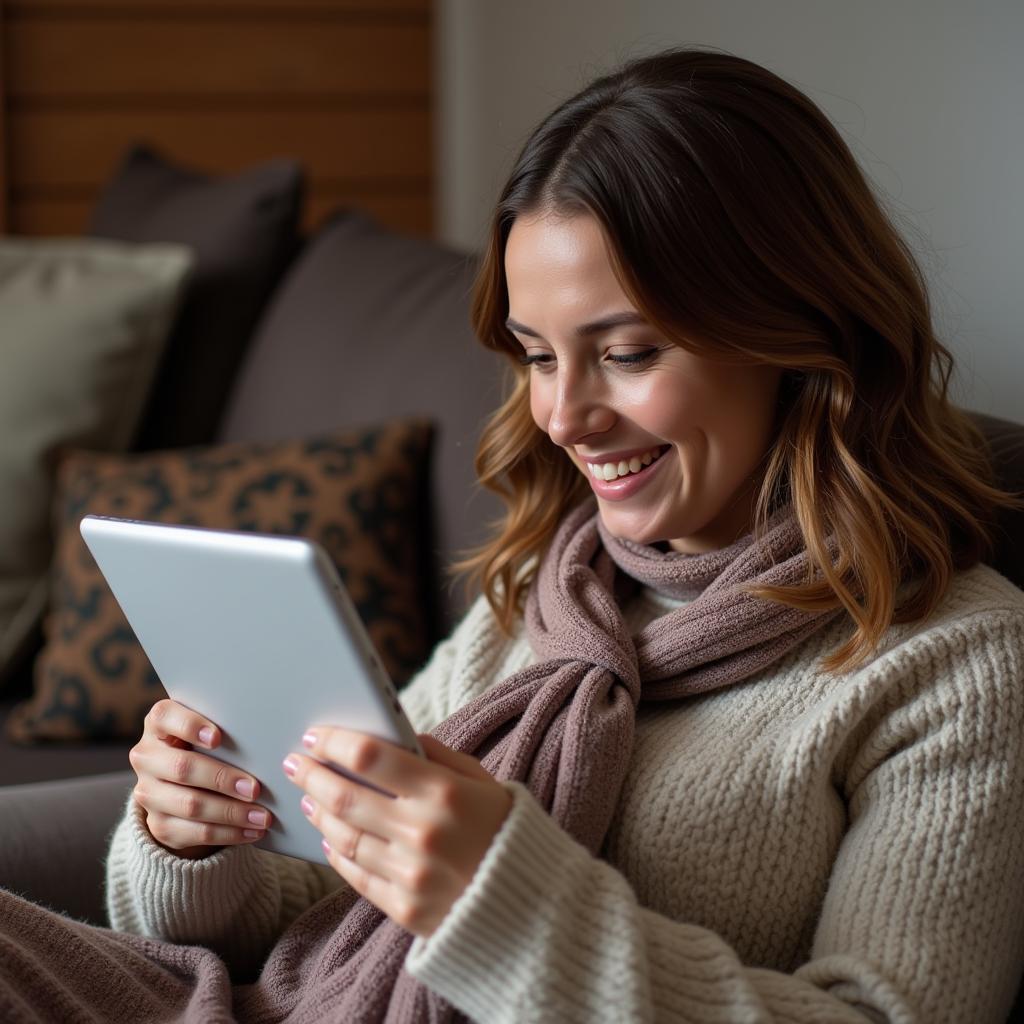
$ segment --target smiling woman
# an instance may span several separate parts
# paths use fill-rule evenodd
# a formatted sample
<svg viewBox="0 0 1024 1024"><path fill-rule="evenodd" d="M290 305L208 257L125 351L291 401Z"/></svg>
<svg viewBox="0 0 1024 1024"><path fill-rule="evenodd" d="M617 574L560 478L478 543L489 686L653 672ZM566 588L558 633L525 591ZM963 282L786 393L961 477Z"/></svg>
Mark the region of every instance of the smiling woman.
<svg viewBox="0 0 1024 1024"><path fill-rule="evenodd" d="M429 762L337 723L316 723L274 780L240 779L202 753L221 742L217 725L167 701L152 710L135 756L141 788L112 839L107 889L114 931L89 930L0 891L0 941L13 926L19 960L0 960L0 1006L74 997L98 1019L187 1018L253 1021L728 1022L994 1024L1006 1018L1020 974L1024 926L1024 594L981 562L994 509L1012 500L992 487L981 441L946 396L951 360L933 333L921 277L835 129L806 97L768 70L731 55L681 48L631 62L563 103L530 136L499 199L473 302L478 337L510 361L514 386L481 437L478 474L508 505L491 541L464 563L483 587L471 610L401 695ZM292 861L249 846L260 785L287 780L324 841L325 866ZM74 974L44 951L92 945L95 970Z"/></svg>
<svg viewBox="0 0 1024 1024"><path fill-rule="evenodd" d="M695 553L724 545L751 529L760 533L772 512L789 504L801 527L811 570L800 585L758 593L809 611L830 606L849 614L857 629L823 664L835 670L863 664L889 625L928 618L954 575L989 553L994 510L1013 501L994 488L981 433L946 398L953 359L934 333L923 276L836 129L807 97L766 69L723 53L688 50L654 55L595 82L551 113L529 138L498 201L474 297L473 323L484 344L529 367L482 435L477 474L509 504L503 531L456 568L472 571L506 630L518 617L541 556L566 512L594 490L603 523L624 537ZM665 443L673 449L655 487L598 488L576 469L590 457L618 458Z"/></svg>

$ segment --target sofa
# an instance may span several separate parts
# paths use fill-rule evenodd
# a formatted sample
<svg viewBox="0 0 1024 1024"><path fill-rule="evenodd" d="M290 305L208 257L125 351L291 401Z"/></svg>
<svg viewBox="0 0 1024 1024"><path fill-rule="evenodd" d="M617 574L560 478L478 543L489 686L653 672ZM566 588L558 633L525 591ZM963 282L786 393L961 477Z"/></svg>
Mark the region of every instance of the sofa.
<svg viewBox="0 0 1024 1024"><path fill-rule="evenodd" d="M242 329L249 335L221 370L222 383L212 389L209 363L198 371L165 360L151 396L143 451L177 450L175 446L267 442L404 416L427 418L434 427L415 535L429 555L422 563L429 646L448 632L472 596L450 585L443 568L459 553L482 541L499 508L495 500L475 486L473 460L478 430L501 399L503 367L471 337L469 307L476 264L472 256L387 229L356 210L340 210L308 238L296 240L264 286L267 301ZM121 814L135 777L127 768L127 751L135 740L126 736L112 742L47 743L25 748L0 739L0 885L75 917L104 925L103 864L109 835ZM975 417L988 438L1000 483L1011 490L1024 491L1024 427L980 414ZM1001 516L993 565L1024 588L1024 513L1009 512ZM32 686L31 660L17 685L0 692L0 721ZM206 388L205 428L199 430L188 411L200 384ZM177 412L155 418L153 407Z"/></svg>
<svg viewBox="0 0 1024 1024"><path fill-rule="evenodd" d="M421 420L398 432L399 441L421 444L414 467L394 465L409 477L402 507L379 510L401 518L417 549L416 564L401 563L400 569L415 579L415 620L407 625L415 640L402 653L399 682L410 674L466 607L466 594L445 577L443 566L485 537L487 521L498 513L498 501L474 486L473 457L481 424L500 401L501 365L473 339L467 308L476 265L474 257L384 226L356 209L339 209L306 238L298 236L302 170L286 161L257 167L228 180L207 178L173 164L143 146L131 151L96 206L95 233L139 246L160 239L185 244L197 255L198 269L190 280L127 452L138 456L133 475L162 471L162 486L170 478L157 453L181 457L173 470L180 475L191 452L205 456L333 436L343 430ZM52 599L49 616L38 617L17 669L0 678L0 786L82 777L125 767L131 730L95 722L13 730L11 720L38 686L50 653L43 627L57 634L69 627ZM69 497L73 482L66 481L64 510L183 522L202 511L196 506L153 514L148 506L96 505L92 495ZM367 526L391 481L380 477L367 494L363 523L324 524L317 539L326 543L344 524L352 549L369 536ZM74 462L79 478L129 470L129 461L61 449L57 479ZM365 617L373 614L371 595L355 597ZM216 520L196 524L247 528L245 523ZM81 448L98 448L95 431L82 443ZM398 629L397 599L392 601L392 629ZM55 559L60 555L59 526L54 526ZM62 584L50 573L51 598ZM11 742L17 730L35 742ZM414 618L403 596L406 619Z"/></svg>

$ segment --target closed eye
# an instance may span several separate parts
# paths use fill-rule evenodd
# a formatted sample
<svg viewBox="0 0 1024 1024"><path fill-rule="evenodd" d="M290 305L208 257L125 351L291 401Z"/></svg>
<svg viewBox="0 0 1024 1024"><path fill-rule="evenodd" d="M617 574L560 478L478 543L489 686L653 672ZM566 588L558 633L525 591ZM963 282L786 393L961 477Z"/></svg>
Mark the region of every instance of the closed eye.
<svg viewBox="0 0 1024 1024"><path fill-rule="evenodd" d="M653 348L639 352L621 355L609 355L609 358L614 362L621 365L637 365L647 361L657 352L657 349Z"/></svg>
<svg viewBox="0 0 1024 1024"><path fill-rule="evenodd" d="M608 359L615 364L625 366L634 366L643 364L654 356L658 352L657 347L639 352L619 355L609 354ZM548 366L555 361L551 353L538 353L536 354L524 354L519 356L519 362L525 366L537 365L539 367Z"/></svg>

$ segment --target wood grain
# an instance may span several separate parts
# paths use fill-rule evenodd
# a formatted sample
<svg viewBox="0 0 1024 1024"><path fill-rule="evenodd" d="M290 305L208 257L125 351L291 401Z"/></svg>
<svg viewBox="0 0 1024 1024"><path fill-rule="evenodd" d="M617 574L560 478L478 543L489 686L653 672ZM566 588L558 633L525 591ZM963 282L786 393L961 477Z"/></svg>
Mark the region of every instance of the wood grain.
<svg viewBox="0 0 1024 1024"><path fill-rule="evenodd" d="M138 17L156 16L161 17L179 16L196 17L207 15L220 16L226 13L236 15L254 12L262 16L278 16L290 18L334 16L352 18L394 19L403 16L427 17L430 12L433 0L5 0L5 5L12 15L19 17L50 17L68 14L101 17L128 13Z"/></svg>
<svg viewBox="0 0 1024 1024"><path fill-rule="evenodd" d="M382 183L415 179L429 182L432 170L429 110L396 108L283 111L196 109L190 112L137 109L16 112L9 117L11 187L97 186L109 178L127 145L135 141L150 142L172 159L212 172L233 172L251 164L282 156L300 158L310 182L366 180Z"/></svg>
<svg viewBox="0 0 1024 1024"><path fill-rule="evenodd" d="M12 19L8 26L8 78L11 100L68 99L79 103L90 98L138 102L147 98L270 97L276 99L306 97L411 97L425 100L430 92L428 25L277 23L228 16L218 20L141 20L123 17L95 21L71 17L58 20Z"/></svg>
<svg viewBox="0 0 1024 1024"><path fill-rule="evenodd" d="M431 196L427 193L404 195L375 195L332 191L322 192L314 191L309 195L304 209L303 228L307 232L312 230L334 211L345 206L353 206L371 213L382 223L396 230L430 238L434 228L434 221ZM14 234L34 236L78 236L85 233L94 203L92 197L69 197L15 198L10 207L10 229Z"/></svg>
<svg viewBox="0 0 1024 1024"><path fill-rule="evenodd" d="M23 234L77 234L84 229L97 196L131 143L148 142L173 161L213 174L229 174L278 156L299 160L307 178L306 227L346 202L363 207L394 228L428 236L433 227L432 88L432 0L0 0L0 147L0 227Z"/></svg>
<svg viewBox="0 0 1024 1024"><path fill-rule="evenodd" d="M6 18L4 0L0 0L0 234L9 232L8 196L9 190L9 152L7 140L7 109L6 78L8 71L8 62L6 58L5 35L5 22Z"/></svg>

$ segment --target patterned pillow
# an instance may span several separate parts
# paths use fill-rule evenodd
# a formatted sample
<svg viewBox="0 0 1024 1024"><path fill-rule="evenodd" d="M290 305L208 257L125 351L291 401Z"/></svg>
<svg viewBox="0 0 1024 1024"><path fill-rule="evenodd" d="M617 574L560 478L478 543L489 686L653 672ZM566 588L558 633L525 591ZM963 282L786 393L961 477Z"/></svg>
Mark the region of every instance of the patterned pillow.
<svg viewBox="0 0 1024 1024"><path fill-rule="evenodd" d="M88 513L179 524L304 536L319 541L334 561L396 686L407 680L426 657L431 639L425 614L423 508L426 497L431 424L411 418L295 442L230 444L131 455L73 452L65 456L58 469L58 495L55 513L56 552L51 571L51 607L44 623L45 645L34 665L34 695L13 710L5 728L14 742L137 737L147 710L165 693L80 535L78 522Z"/></svg>

